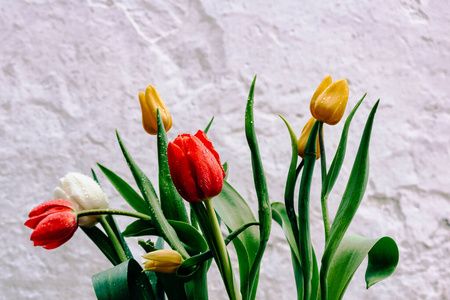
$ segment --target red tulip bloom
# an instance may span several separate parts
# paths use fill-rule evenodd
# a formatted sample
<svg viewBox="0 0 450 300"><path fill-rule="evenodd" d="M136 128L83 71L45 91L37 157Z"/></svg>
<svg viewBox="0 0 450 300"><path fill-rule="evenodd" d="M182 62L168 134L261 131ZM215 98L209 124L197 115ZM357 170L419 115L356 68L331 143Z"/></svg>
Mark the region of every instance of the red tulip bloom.
<svg viewBox="0 0 450 300"><path fill-rule="evenodd" d="M218 195L222 189L225 173L221 164L219 156L206 136L200 129L195 135L186 134L180 135L172 142L168 146L168 160L171 176L174 184L181 196L188 202L200 202Z"/></svg>
<svg viewBox="0 0 450 300"><path fill-rule="evenodd" d="M43 203L34 208L29 214L29 218L24 225L34 230L30 238L34 242L34 246L42 246L46 249L53 249L58 247L70 239L73 235L78 227L76 215L73 205L69 201L63 200L52 200Z"/></svg>

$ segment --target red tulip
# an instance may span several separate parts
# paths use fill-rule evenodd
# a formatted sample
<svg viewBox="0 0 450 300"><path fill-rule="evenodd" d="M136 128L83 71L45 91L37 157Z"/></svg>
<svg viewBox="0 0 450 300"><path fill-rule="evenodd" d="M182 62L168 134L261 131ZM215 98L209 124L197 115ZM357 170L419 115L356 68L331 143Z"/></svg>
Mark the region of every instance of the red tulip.
<svg viewBox="0 0 450 300"><path fill-rule="evenodd" d="M168 160L171 176L174 184L181 196L188 202L200 202L218 195L222 189L225 173L221 164L219 156L206 136L200 129L195 135L186 134L180 135L172 142L168 146Z"/></svg>
<svg viewBox="0 0 450 300"><path fill-rule="evenodd" d="M62 245L72 237L78 227L76 215L73 205L69 201L63 200L50 200L39 205L32 210L29 215L29 218L24 225L34 230L30 238L34 242L34 246L42 246L46 249L53 249Z"/></svg>

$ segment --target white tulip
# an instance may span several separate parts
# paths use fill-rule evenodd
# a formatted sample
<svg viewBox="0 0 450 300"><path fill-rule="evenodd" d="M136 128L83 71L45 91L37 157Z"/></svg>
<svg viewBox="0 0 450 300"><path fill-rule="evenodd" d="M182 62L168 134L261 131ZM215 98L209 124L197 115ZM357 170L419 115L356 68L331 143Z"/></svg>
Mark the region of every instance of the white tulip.
<svg viewBox="0 0 450 300"><path fill-rule="evenodd" d="M109 208L109 202L107 196L96 181L89 177L80 173L68 173L67 175L60 179L60 187L55 188L54 193L55 199L61 199L69 201L74 205L76 211L90 210L95 209L105 209ZM78 219L78 225L86 227L92 227L97 223L98 215L91 216L85 216Z"/></svg>

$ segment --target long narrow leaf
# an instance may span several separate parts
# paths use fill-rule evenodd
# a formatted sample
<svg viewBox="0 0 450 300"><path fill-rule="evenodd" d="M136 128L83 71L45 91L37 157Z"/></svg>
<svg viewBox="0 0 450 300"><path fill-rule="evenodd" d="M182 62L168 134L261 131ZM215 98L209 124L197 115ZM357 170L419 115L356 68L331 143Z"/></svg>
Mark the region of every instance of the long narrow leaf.
<svg viewBox="0 0 450 300"><path fill-rule="evenodd" d="M290 221L288 217L286 209L285 204L279 202L275 202L271 204L272 212L272 216L273 220L279 224L283 230L287 241L290 247L292 252L295 256L294 258L298 261L300 267L300 255L298 249L298 245L296 244L296 240L295 235L290 225Z"/></svg>
<svg viewBox="0 0 450 300"><path fill-rule="evenodd" d="M114 266L120 264L121 262L111 242L107 236L100 229L96 227L89 228L85 227L80 227L83 231L97 246L108 259Z"/></svg>
<svg viewBox="0 0 450 300"><path fill-rule="evenodd" d="M292 147L291 161L286 182L285 192L284 196L285 202L285 207L290 224L291 229L294 237L295 245L294 249L297 249L299 242L298 240L299 236L299 232L297 218L295 213L294 204L294 193L297 176L296 177L296 172L298 157L298 143L296 135L294 131L286 119L284 119L280 114L280 116L285 123L289 132L291 140L291 149Z"/></svg>
<svg viewBox="0 0 450 300"><path fill-rule="evenodd" d="M97 163L101 170L116 189L121 195L130 205L132 207L138 212L148 215L150 215L151 211L149 207L143 198L127 183L121 178L112 171L102 165Z"/></svg>
<svg viewBox="0 0 450 300"><path fill-rule="evenodd" d="M334 221L331 227L329 240L327 241L322 259L320 275L322 297L327 298L327 276L330 264L336 251L360 204L364 194L368 180L369 168L369 147L371 132L375 115L379 101L377 101L370 113L365 126L357 154L353 166L351 173Z"/></svg>
<svg viewBox="0 0 450 300"><path fill-rule="evenodd" d="M254 294L253 289L256 290L257 286L256 277L259 276L260 263L268 241L271 229L271 210L266 181L258 145L255 132L253 115L254 91L256 80L256 75L250 88L245 114L245 131L248 145L250 149L251 155L253 173L255 188L258 200L258 211L260 226L260 245L254 261L251 266L249 278L247 287L244 287L243 294L244 300L249 295ZM248 291L244 289L248 287Z"/></svg>
<svg viewBox="0 0 450 300"><path fill-rule="evenodd" d="M169 219L176 220L188 223L189 221L186 209L184 205L184 202L174 185L171 176L168 163L167 152L167 147L168 143L164 125L160 115L159 110L157 110L157 118L158 132L157 136L159 176L159 189L161 205L162 210L166 218Z"/></svg>
<svg viewBox="0 0 450 300"><path fill-rule="evenodd" d="M204 133L207 134L213 122L214 118L214 116L213 116L210 121L207 125L205 129L204 128Z"/></svg>
<svg viewBox="0 0 450 300"><path fill-rule="evenodd" d="M360 100L355 106L347 118L344 125L341 136L339 144L334 157L326 178L323 189L324 189L324 196L328 197L337 179L344 160L346 150L347 140L348 133L352 119L358 108L364 99L366 95L365 93Z"/></svg>
<svg viewBox="0 0 450 300"><path fill-rule="evenodd" d="M150 209L150 215L154 225L160 234L169 245L173 249L179 252L184 258L188 258L189 256L175 232L169 224L164 216L157 198L156 193L150 181L135 163L129 154L122 142L118 133L117 136L121 149L137 185Z"/></svg>

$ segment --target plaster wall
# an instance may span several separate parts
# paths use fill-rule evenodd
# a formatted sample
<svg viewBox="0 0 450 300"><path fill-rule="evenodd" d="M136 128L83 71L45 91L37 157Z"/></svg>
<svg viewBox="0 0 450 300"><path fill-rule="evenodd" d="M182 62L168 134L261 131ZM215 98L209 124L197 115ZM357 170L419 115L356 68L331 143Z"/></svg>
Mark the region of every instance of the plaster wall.
<svg viewBox="0 0 450 300"><path fill-rule="evenodd" d="M252 181L250 157L244 134L244 108L253 75L258 74L255 96L255 125L272 201L282 201L290 153L289 136L278 114L283 115L299 133L309 117L309 100L325 74L331 74L334 79L347 78L350 86L349 108L367 92L367 96L354 119L350 132L347 159L329 202L332 215L337 209L368 112L377 99L381 98L371 142L370 178L365 197L348 233L372 238L390 236L396 240L400 251L400 264L392 277L365 291L364 264L348 288L346 299L449 299L450 215L450 100L450 37L449 2L445 0L341 1L215 1L195 0L165 1L97 0L75 1L25 0L0 0L0 208L0 299L95 299L90 277L111 266L80 229L67 244L51 251L33 247L29 240L30 230L23 225L29 211L39 203L51 198L59 179L71 170L88 174L100 162L130 182L132 178L120 153L114 130L118 129L133 157L153 181L157 183L155 138L142 130L138 93L150 84L157 87L175 120L168 139L203 128L215 116L209 136L223 160L228 162L230 182L248 202L256 216L257 203ZM262 266L257 299L294 299L296 294L289 249L279 225L275 224ZM313 241L319 257L324 245L318 190L320 175L317 167L311 212ZM324 128L330 163L337 144L343 124ZM130 208L104 177L99 176L113 208ZM216 269L209 275L211 299L225 299L225 292ZM117 218L123 228L129 219ZM140 249L133 247L138 258Z"/></svg>

